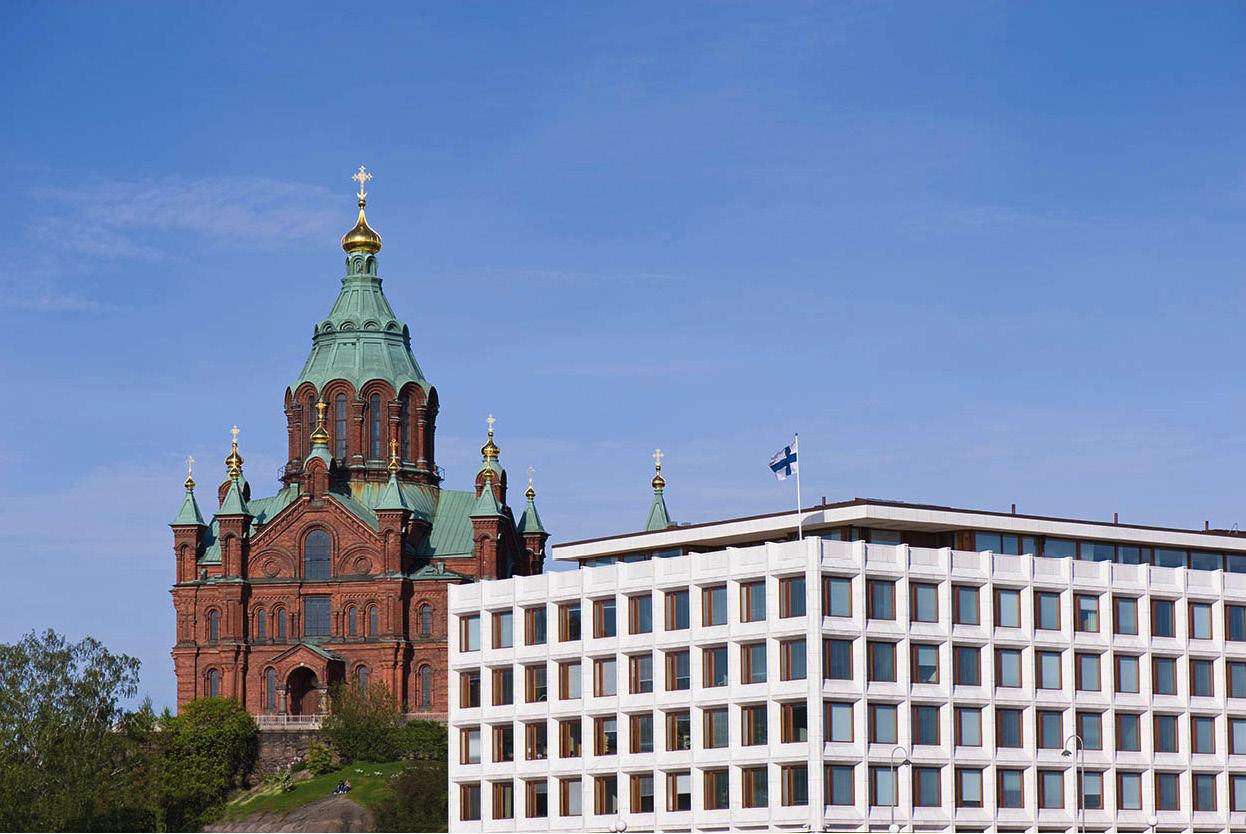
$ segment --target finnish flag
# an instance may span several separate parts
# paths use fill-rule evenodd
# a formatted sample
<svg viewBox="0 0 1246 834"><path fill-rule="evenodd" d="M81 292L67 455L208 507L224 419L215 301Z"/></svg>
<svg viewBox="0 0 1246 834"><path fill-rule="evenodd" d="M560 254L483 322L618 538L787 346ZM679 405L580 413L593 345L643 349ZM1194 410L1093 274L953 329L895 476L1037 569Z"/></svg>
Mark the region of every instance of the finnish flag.
<svg viewBox="0 0 1246 834"><path fill-rule="evenodd" d="M793 474L798 472L797 439L793 439L793 443L776 453L770 460L769 464L778 481L783 481Z"/></svg>

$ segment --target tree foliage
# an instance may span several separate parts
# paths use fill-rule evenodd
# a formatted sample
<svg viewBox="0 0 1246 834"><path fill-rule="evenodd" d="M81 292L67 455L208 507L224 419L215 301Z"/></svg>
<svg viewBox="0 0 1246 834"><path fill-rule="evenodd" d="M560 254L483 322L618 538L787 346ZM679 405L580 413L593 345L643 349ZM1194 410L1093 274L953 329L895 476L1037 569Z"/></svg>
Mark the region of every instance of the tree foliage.
<svg viewBox="0 0 1246 834"><path fill-rule="evenodd" d="M51 630L42 634L30 633L14 644L0 644L0 794L0 830L121 830L152 827L155 813L151 795L144 785L143 746L150 728L150 707L145 717L124 714L119 702L137 693L139 662L132 657L111 654L100 642L88 637L75 644Z"/></svg>
<svg viewBox="0 0 1246 834"><path fill-rule="evenodd" d="M395 761L399 756L399 733L404 721L401 704L385 685L379 682L371 684L364 690L356 677L331 687L330 711L322 726L324 737L345 760L362 760L376 762Z"/></svg>
<svg viewBox="0 0 1246 834"><path fill-rule="evenodd" d="M176 717L166 711L161 718L158 740L161 757L161 799L167 827L171 830L196 830L218 813L230 788L239 785L254 764L258 729L253 719L236 700L224 698L202 698L188 703Z"/></svg>
<svg viewBox="0 0 1246 834"><path fill-rule="evenodd" d="M444 832L448 830L448 766L442 762L417 764L408 768L390 780L389 789L391 795L375 810L374 819L377 831L405 831Z"/></svg>
<svg viewBox="0 0 1246 834"><path fill-rule="evenodd" d="M399 753L402 758L446 762L448 755L448 737L446 725L438 721L417 719L410 721L401 728L398 738Z"/></svg>

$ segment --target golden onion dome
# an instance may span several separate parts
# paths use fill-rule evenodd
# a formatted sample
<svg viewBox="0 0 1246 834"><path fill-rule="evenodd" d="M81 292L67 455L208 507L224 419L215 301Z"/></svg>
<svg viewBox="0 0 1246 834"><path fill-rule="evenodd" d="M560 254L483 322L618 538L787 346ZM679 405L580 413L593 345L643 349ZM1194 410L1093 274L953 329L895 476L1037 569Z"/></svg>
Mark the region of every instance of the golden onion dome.
<svg viewBox="0 0 1246 834"><path fill-rule="evenodd" d="M659 470L655 475L651 482L652 486L655 490L663 489L666 483Z"/></svg>
<svg viewBox="0 0 1246 834"><path fill-rule="evenodd" d="M496 459L499 457L500 451L499 447L494 443L491 432L486 444L481 447L481 453L484 458L489 459Z"/></svg>
<svg viewBox="0 0 1246 834"><path fill-rule="evenodd" d="M531 482L531 480L524 494L526 498L530 501L534 499L536 494Z"/></svg>
<svg viewBox="0 0 1246 834"><path fill-rule="evenodd" d="M347 253L364 252L375 254L380 250L382 243L380 235L370 227L366 219L364 208L367 203L362 197L358 202L360 210L357 223L342 239L342 247Z"/></svg>

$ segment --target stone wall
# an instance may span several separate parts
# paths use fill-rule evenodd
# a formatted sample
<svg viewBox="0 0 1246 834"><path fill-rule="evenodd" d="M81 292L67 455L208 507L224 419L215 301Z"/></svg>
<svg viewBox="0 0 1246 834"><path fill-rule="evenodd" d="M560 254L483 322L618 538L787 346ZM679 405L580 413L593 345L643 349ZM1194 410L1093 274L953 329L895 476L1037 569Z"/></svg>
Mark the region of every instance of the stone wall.
<svg viewBox="0 0 1246 834"><path fill-rule="evenodd" d="M306 758L310 741L319 739L320 730L284 728L280 729L261 729L258 734L257 744L258 748L255 772L261 776L285 770L295 763Z"/></svg>

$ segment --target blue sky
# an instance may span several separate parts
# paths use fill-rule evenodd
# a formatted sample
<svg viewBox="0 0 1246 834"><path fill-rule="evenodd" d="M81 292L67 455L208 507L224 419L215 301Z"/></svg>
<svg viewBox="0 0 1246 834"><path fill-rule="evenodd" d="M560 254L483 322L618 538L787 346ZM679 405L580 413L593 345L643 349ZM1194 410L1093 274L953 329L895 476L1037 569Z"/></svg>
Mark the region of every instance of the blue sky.
<svg viewBox="0 0 1246 834"><path fill-rule="evenodd" d="M647 513L653 446L663 447L671 514L686 522L785 509L793 493L769 475L765 459L799 430L806 500L866 496L985 508L1183 526L1246 524L1240 474L1246 462L1241 365L1246 239L1246 9L1235 3L376 3L364 4L16 4L0 30L0 190L0 376L8 393L0 413L0 641L42 627L95 636L143 661L143 686L159 706L173 702L170 520L180 502L184 457L194 454L205 499L220 477L235 422L253 487L270 493L286 449L282 397L309 350L312 324L332 305L341 271L340 235L354 223L351 173L362 163L373 172L368 216L385 240L380 266L391 303L412 329L415 355L440 393L439 458L454 489L469 484L490 411L512 480L534 465L540 510L556 542L637 529Z"/></svg>

